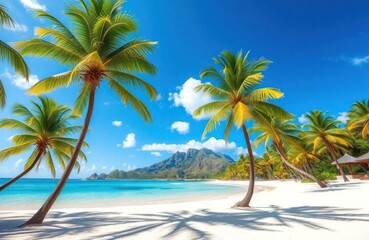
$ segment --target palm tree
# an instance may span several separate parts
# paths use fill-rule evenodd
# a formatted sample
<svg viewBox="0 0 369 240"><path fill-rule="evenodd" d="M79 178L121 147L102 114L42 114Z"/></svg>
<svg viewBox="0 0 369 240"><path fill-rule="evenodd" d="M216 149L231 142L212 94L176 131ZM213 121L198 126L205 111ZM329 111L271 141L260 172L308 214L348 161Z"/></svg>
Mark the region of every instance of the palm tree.
<svg viewBox="0 0 369 240"><path fill-rule="evenodd" d="M360 101L362 102L357 101L353 103L353 107L352 108L348 113L349 120L347 125L349 130L360 130L361 132L361 136L364 140L369 134L369 100L365 101L366 100Z"/></svg>
<svg viewBox="0 0 369 240"><path fill-rule="evenodd" d="M334 120L332 116L327 116L327 112L317 111L319 110L314 110L304 115L309 121L305 126L309 128L305 131L305 135L304 139L308 142L313 143L313 148L315 153L321 154L327 152L331 155L332 159L336 162L336 165L345 182L349 181L346 176L337 160L337 156L340 151L345 152L348 148L352 147L351 141L353 140L353 136L349 133L350 132L346 129L339 128L338 121Z"/></svg>
<svg viewBox="0 0 369 240"><path fill-rule="evenodd" d="M243 55L241 50L237 55L228 51L224 51L218 58L214 58L214 63L220 66L221 72L214 67L210 67L204 70L201 74L202 78L208 77L214 80L217 85L213 85L209 83L199 85L194 89L198 92L201 91L212 96L215 100L198 108L194 113L194 117L203 114L214 114L207 124L201 137L204 138L208 132L213 130L219 125L221 121L226 119L226 125L224 133L224 137L226 142L228 141L228 136L234 125L238 128L242 128L247 147L250 164L250 178L248 190L246 196L240 202L236 203L235 207L248 207L252 197L254 189L255 173L254 167L255 163L251 144L248 132L246 126L246 122L252 120L261 122L266 121L261 112L266 112L281 118L287 118L291 116L282 109L275 105L267 102L270 99L277 99L282 97L283 93L277 89L267 87L265 88L257 88L261 81L263 76L261 72L264 71L271 62L267 60L261 59L254 61L248 61L248 53Z"/></svg>
<svg viewBox="0 0 369 240"><path fill-rule="evenodd" d="M32 110L21 104L16 104L13 108L13 113L21 117L21 120L7 118L0 120L0 128L6 128L13 129L18 134L12 137L13 146L0 151L0 162L4 161L10 157L33 149L24 167L24 171L0 187L0 192L28 173L34 168L39 166L43 159L51 172L54 179L56 173L54 161L55 156L61 167L64 168L74 148L77 139L75 139L67 136L81 130L81 126L70 126L69 122L72 118L69 114L70 108L64 105L59 105L52 99L45 97L39 97L39 103L32 101L33 106ZM81 151L78 158L86 161L86 155ZM74 166L79 171L81 164L77 161Z"/></svg>
<svg viewBox="0 0 369 240"><path fill-rule="evenodd" d="M299 167L304 167L306 172L310 172L313 176L314 175L314 171L313 166L320 161L318 157L312 153L313 151L313 146L312 144L308 144L302 141L300 141L298 145L299 146L290 145L290 148L288 153L289 159L290 159L292 164ZM304 134L300 134L299 133L298 138L302 139ZM304 132L299 131L302 133Z"/></svg>
<svg viewBox="0 0 369 240"><path fill-rule="evenodd" d="M224 174L225 179L233 179L237 177L238 171L237 167L237 163L233 163L228 166L227 167Z"/></svg>
<svg viewBox="0 0 369 240"><path fill-rule="evenodd" d="M136 32L136 25L132 16L122 12L123 1L99 0L91 0L87 3L83 0L79 0L80 6L75 6L71 4L66 7L65 13L71 20L72 29L71 30L55 17L43 11L37 10L37 16L48 20L52 24L47 28L37 28L36 33L41 37L21 42L16 44L23 55L31 55L45 57L73 67L68 71L43 79L27 91L32 94L37 94L51 91L57 88L79 83L81 86L79 95L76 100L73 114L80 115L87 105L87 112L81 133L70 160L59 182L50 196L39 210L25 225L42 223L46 215L60 194L72 170L87 132L93 112L96 92L103 80L107 80L107 84L113 92L117 93L120 98L125 105L130 104L143 118L147 122L151 121L151 115L146 105L131 92L128 87L143 89L153 100L158 95L153 86L133 74L136 72L152 74L156 72L156 67L146 59L146 55L153 51L154 42L137 39L129 40L129 34Z"/></svg>
<svg viewBox="0 0 369 240"><path fill-rule="evenodd" d="M249 157L246 155L241 154L239 157L237 164L237 175L238 179L245 179L249 177L249 172L250 164Z"/></svg>
<svg viewBox="0 0 369 240"><path fill-rule="evenodd" d="M269 145L264 149L266 150L264 154L263 153L263 158L267 159L271 164L272 170L272 175L273 177L277 177L279 179L284 179L288 177L290 174L290 176L294 176L291 172L289 168L286 168L282 161L278 152L273 145Z"/></svg>
<svg viewBox="0 0 369 240"><path fill-rule="evenodd" d="M14 68L17 73L28 79L29 71L29 70L24 60L20 54L10 46L4 42L0 40L0 60L4 60L9 62ZM6 11L6 8L2 5L0 5L0 27L5 26L10 27L14 27L15 23L11 17L10 17ZM6 95L4 87L0 79L0 106L1 110L5 106L6 102Z"/></svg>
<svg viewBox="0 0 369 240"><path fill-rule="evenodd" d="M292 164L288 161L288 157L286 149L287 144L292 145L297 148L302 152L305 150L299 144L300 140L297 136L299 133L297 125L293 123L289 120L281 120L277 118L268 116L262 113L267 121L262 122L258 122L255 126L250 129L250 132L260 132L261 134L254 140L253 145L257 146L264 142L266 147L270 143L274 146L281 158L284 164L288 167L294 170L304 176L311 179L316 182L317 182L320 187L325 188L327 184L325 184L312 175L299 168Z"/></svg>

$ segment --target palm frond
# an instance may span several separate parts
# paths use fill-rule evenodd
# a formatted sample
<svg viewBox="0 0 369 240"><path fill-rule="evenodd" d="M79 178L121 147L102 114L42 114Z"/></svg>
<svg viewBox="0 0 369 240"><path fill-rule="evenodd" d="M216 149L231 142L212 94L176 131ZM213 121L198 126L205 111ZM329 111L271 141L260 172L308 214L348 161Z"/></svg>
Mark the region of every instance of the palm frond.
<svg viewBox="0 0 369 240"><path fill-rule="evenodd" d="M58 19L44 11L40 10L35 10L36 14L36 17L40 18L44 18L51 22L54 28L62 35L66 36L61 38L64 39L68 39L73 43L74 47L74 48L78 49L78 53L86 53L86 50L80 42L72 32L61 22ZM59 34L59 37L60 39L60 35Z"/></svg>
<svg viewBox="0 0 369 240"><path fill-rule="evenodd" d="M9 157L20 154L21 153L28 150L32 147L32 144L26 143L27 144L23 144L14 146L4 149L0 151L0 162L2 162L9 158Z"/></svg>
<svg viewBox="0 0 369 240"><path fill-rule="evenodd" d="M251 74L253 75L248 75L242 82L237 92L237 96L241 96L243 92L248 90L250 88L255 85L260 84L261 81L263 77L262 73L258 72L260 73ZM250 91L249 95L256 91L258 90L255 90L251 92ZM260 92L264 92L266 91L262 91Z"/></svg>
<svg viewBox="0 0 369 240"><path fill-rule="evenodd" d="M193 114L194 117L197 117L203 114L206 115L211 114L218 111L224 107L226 105L230 103L224 100L220 100L218 101L211 102L201 106L194 111Z"/></svg>
<svg viewBox="0 0 369 240"><path fill-rule="evenodd" d="M20 121L13 119L5 118L0 120L0 128L7 128L17 130L26 133L35 133L36 131L32 126L28 126L28 125Z"/></svg>
<svg viewBox="0 0 369 240"><path fill-rule="evenodd" d="M283 97L284 95L280 90L273 88L258 88L260 89L256 89L248 93L244 96L244 101L252 103L253 102L257 102L261 101L264 102L271 99L278 99Z"/></svg>
<svg viewBox="0 0 369 240"><path fill-rule="evenodd" d="M84 84L80 90L79 94L75 102L72 114L74 116L79 117L81 116L83 111L86 107L87 106L90 95L90 90L91 86L88 84Z"/></svg>
<svg viewBox="0 0 369 240"><path fill-rule="evenodd" d="M293 115L287 112L287 111L280 107L274 104L267 102L263 101L253 102L255 108L260 110L270 116L272 116L275 118L283 120L289 120L293 119Z"/></svg>
<svg viewBox="0 0 369 240"><path fill-rule="evenodd" d="M233 109L235 125L239 128L244 124L246 120L252 119L252 109L248 106L245 104L241 102L238 102L234 107Z"/></svg>
<svg viewBox="0 0 369 240"><path fill-rule="evenodd" d="M15 26L15 22L14 21L7 12L5 6L1 5L0 6L0 26L4 26L11 27Z"/></svg>
<svg viewBox="0 0 369 240"><path fill-rule="evenodd" d="M8 45L4 42L0 40L0 60L4 60L10 63L13 68L14 68L15 72L19 74L25 78L28 79L29 73L29 69L26 63L20 54L10 46Z"/></svg>
<svg viewBox="0 0 369 240"><path fill-rule="evenodd" d="M71 49L61 46L55 44L42 39L36 39L38 38L19 42L18 41L15 45L16 48L19 49L21 54L25 56L32 55L32 56L45 57L49 58L49 59L57 61L63 64L76 64L81 60L81 56L79 55Z"/></svg>
<svg viewBox="0 0 369 240"><path fill-rule="evenodd" d="M5 107L6 103L6 95L4 87L1 80L0 81L0 109L3 109Z"/></svg>
<svg viewBox="0 0 369 240"><path fill-rule="evenodd" d="M52 156L50 151L47 151L46 156L46 166L48 167L52 174L52 177L55 178L56 174L55 166L53 160Z"/></svg>
<svg viewBox="0 0 369 240"><path fill-rule="evenodd" d="M71 72L69 71L67 72L66 72L49 77L46 78L40 81L31 87L27 92L29 94L38 95L42 93L46 93L54 90L57 88L62 87L66 87L68 86L70 82Z"/></svg>
<svg viewBox="0 0 369 240"><path fill-rule="evenodd" d="M223 120L231 113L232 108L230 104L227 104L225 105L211 117L206 126L202 134L202 139L204 139L205 138L207 133L215 129L220 123Z"/></svg>
<svg viewBox="0 0 369 240"><path fill-rule="evenodd" d="M151 122L152 118L150 113L146 105L140 100L132 94L126 89L113 79L110 78L110 80L108 84L112 90L116 92L121 99L122 101L125 105L130 104L135 111L143 118L145 122Z"/></svg>
<svg viewBox="0 0 369 240"><path fill-rule="evenodd" d="M117 82L124 86L132 86L135 88L140 88L144 90L150 96L151 100L152 100L156 98L158 94L154 87L150 84L138 77L134 75L128 73L111 70L107 72L110 74L110 77L116 79Z"/></svg>
<svg viewBox="0 0 369 240"><path fill-rule="evenodd" d="M202 92L209 95L213 97L224 98L228 97L230 95L229 92L226 91L220 88L210 84L206 83L205 84L201 84L195 87L194 90L196 92Z"/></svg>

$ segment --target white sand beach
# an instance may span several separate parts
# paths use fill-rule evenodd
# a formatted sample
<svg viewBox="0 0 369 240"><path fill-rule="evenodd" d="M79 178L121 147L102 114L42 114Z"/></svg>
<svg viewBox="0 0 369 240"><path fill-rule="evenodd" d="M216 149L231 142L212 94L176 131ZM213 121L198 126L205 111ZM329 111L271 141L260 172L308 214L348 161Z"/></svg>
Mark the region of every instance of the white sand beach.
<svg viewBox="0 0 369 240"><path fill-rule="evenodd" d="M101 208L85 208L53 209L48 216L42 226L34 226L20 229L15 227L29 218L34 211L16 210L0 211L0 239L136 239L150 240L157 239L248 239L310 239L367 239L369 223L369 181L352 181L348 183L335 182L325 189L320 189L316 184L298 183L291 181L280 182L274 181L257 182L257 186L265 190L255 194L252 203L252 208L242 209L231 209L232 205L243 197L243 194L207 199L162 204L160 203L117 207L101 206ZM228 182L228 184L241 184L238 182Z"/></svg>

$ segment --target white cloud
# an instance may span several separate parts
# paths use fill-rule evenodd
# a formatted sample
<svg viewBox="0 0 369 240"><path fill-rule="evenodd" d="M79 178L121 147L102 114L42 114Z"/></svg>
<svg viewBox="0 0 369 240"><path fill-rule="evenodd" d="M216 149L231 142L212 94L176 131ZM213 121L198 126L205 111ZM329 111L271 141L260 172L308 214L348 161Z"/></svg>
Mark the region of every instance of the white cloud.
<svg viewBox="0 0 369 240"><path fill-rule="evenodd" d="M155 152L151 152L151 155L158 157L161 156L161 153L156 151Z"/></svg>
<svg viewBox="0 0 369 240"><path fill-rule="evenodd" d="M21 159L17 160L14 164L14 168L18 168L23 161L23 159Z"/></svg>
<svg viewBox="0 0 369 240"><path fill-rule="evenodd" d="M8 78L11 82L14 85L19 88L24 89L28 89L39 81L39 79L37 75L30 75L28 81L23 77L17 74L11 74L6 68L5 71L1 76Z"/></svg>
<svg viewBox="0 0 369 240"><path fill-rule="evenodd" d="M227 147L223 139L216 139L213 137L208 140L204 142L194 141L196 140L191 140L184 144L174 144L160 143L146 144L142 146L141 150L144 151L165 151L173 153L178 151L181 152L185 152L190 148L198 149L207 148L212 150L215 151L227 150L236 148L236 144L233 142L228 142L228 143Z"/></svg>
<svg viewBox="0 0 369 240"><path fill-rule="evenodd" d="M248 153L247 149L246 149L242 147L237 147L235 151L236 156L237 155L242 155L240 154L245 155Z"/></svg>
<svg viewBox="0 0 369 240"><path fill-rule="evenodd" d="M112 124L113 126L120 127L122 125L122 121L113 121Z"/></svg>
<svg viewBox="0 0 369 240"><path fill-rule="evenodd" d="M298 116L298 121L302 124L304 124L308 122L308 119L305 114L302 114L299 118Z"/></svg>
<svg viewBox="0 0 369 240"><path fill-rule="evenodd" d="M212 101L213 101L212 97L210 95L199 92L194 92L194 88L203 83L199 80L197 80L193 78L189 78L182 86L179 86L176 88L179 92L169 93L169 97L168 100L170 101L174 101L174 106L176 107L183 106L185 110L188 114L192 115L195 110L199 107L203 105ZM212 115L201 115L193 119L201 120L199 119L206 119L210 117Z"/></svg>
<svg viewBox="0 0 369 240"><path fill-rule="evenodd" d="M21 4L26 8L32 9L34 10L38 9L41 10L46 11L46 7L45 5L41 5L37 0L20 0Z"/></svg>
<svg viewBox="0 0 369 240"><path fill-rule="evenodd" d="M353 58L352 57L351 62L354 66L355 65L359 66L363 64L368 63L369 59L369 55L367 56L359 58L361 57L357 57Z"/></svg>
<svg viewBox="0 0 369 240"><path fill-rule="evenodd" d="M136 166L127 164L128 163L123 163L123 170L128 171L129 171L133 170L137 168Z"/></svg>
<svg viewBox="0 0 369 240"><path fill-rule="evenodd" d="M343 62L348 63L355 66L361 66L361 65L369 63L369 55L361 57L350 57L342 55L338 57L330 57L325 59L332 62L338 62L342 61Z"/></svg>
<svg viewBox="0 0 369 240"><path fill-rule="evenodd" d="M102 169L102 170L106 170L107 168L107 166L103 166Z"/></svg>
<svg viewBox="0 0 369 240"><path fill-rule="evenodd" d="M244 155L248 155L248 150L245 148L241 147L237 147L235 151L236 156L237 155L242 155L240 154ZM256 158L256 156L259 156L258 153L257 154L254 150L253 152L253 154Z"/></svg>
<svg viewBox="0 0 369 240"><path fill-rule="evenodd" d="M90 167L89 168L86 162L82 162L81 167L81 172L85 172L83 173L90 175L96 172L97 168L95 164L94 164Z"/></svg>
<svg viewBox="0 0 369 240"><path fill-rule="evenodd" d="M28 27L25 25L16 23L14 26L6 26L5 24L4 29L5 29L15 32L26 32L28 31Z"/></svg>
<svg viewBox="0 0 369 240"><path fill-rule="evenodd" d="M187 134L189 131L189 123L187 122L179 121L175 121L177 122L173 122L171 126L171 131L176 131L180 134Z"/></svg>
<svg viewBox="0 0 369 240"><path fill-rule="evenodd" d="M346 123L349 119L348 115L347 114L349 113L345 112L340 112L338 118L337 116L337 121L339 121L345 124L346 124Z"/></svg>
<svg viewBox="0 0 369 240"><path fill-rule="evenodd" d="M122 146L123 148L127 148L134 147L136 143L135 134L133 133L129 133L126 137L126 139L122 142L124 143L119 146Z"/></svg>

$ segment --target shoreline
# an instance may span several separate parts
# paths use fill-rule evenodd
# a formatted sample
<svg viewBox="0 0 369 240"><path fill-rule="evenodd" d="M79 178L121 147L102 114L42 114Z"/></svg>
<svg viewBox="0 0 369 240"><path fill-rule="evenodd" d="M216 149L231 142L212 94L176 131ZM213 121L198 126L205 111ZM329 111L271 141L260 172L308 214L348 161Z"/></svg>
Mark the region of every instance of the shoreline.
<svg viewBox="0 0 369 240"><path fill-rule="evenodd" d="M198 202L206 199L210 201L215 200L224 200L238 197L240 201L246 193L248 184L248 180L205 180L208 184L223 185L227 185L240 187L240 190L232 190L220 192L206 192L202 193L196 192L192 192L182 193L181 195L163 196L154 196L149 199L144 199L140 196L135 198L131 197L126 198L102 199L102 201L86 203L78 200L73 202L69 201L62 201L56 202L53 208L54 210L77 209L94 209L98 210L104 208L112 208L127 207L131 206L135 207L149 205L156 205L178 203ZM265 192L269 192L275 190L280 182L296 182L293 180L286 180L282 181L270 180L264 181L256 181L255 184L254 194ZM0 207L0 213L3 211L27 211L31 212L37 210L41 205L42 204L22 205ZM314 183L301 183L299 184L314 185Z"/></svg>
<svg viewBox="0 0 369 240"><path fill-rule="evenodd" d="M167 196L153 196L149 199L144 199L140 196L135 198L131 197L110 199L101 199L103 201L86 203L78 200L73 202L69 201L60 201L56 203L53 209L57 210L64 209L73 209L84 208L99 209L103 207L109 206L109 208L120 207L133 206L152 205L176 203L194 202L203 200L205 198L209 200L219 200L241 195L246 193L248 181L209 180L206 180L207 184L228 185L240 187L240 190L233 190L218 192L206 192L202 193L196 192L192 192L182 193L181 195ZM23 205L0 207L0 211L11 210L29 211L38 209L42 204L33 204L31 205ZM255 193L263 191L269 191L273 189L273 187L256 184L255 187Z"/></svg>

